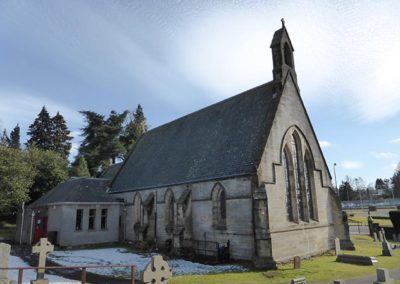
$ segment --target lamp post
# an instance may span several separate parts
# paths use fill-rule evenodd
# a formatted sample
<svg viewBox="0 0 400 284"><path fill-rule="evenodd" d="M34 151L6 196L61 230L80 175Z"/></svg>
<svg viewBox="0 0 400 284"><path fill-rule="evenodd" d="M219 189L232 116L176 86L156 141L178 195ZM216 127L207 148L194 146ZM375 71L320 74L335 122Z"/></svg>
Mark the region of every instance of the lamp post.
<svg viewBox="0 0 400 284"><path fill-rule="evenodd" d="M339 191L337 185L336 171L335 168L337 165L335 162L333 165L334 172L335 184L336 191L339 197Z"/></svg>

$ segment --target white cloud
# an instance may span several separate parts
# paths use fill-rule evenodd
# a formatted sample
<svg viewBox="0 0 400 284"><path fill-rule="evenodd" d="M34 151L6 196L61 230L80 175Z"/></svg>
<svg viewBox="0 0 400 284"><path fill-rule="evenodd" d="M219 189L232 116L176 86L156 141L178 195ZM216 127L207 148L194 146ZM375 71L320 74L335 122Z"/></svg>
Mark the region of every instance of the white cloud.
<svg viewBox="0 0 400 284"><path fill-rule="evenodd" d="M400 143L400 138L397 138L390 141L392 143Z"/></svg>
<svg viewBox="0 0 400 284"><path fill-rule="evenodd" d="M332 146L332 143L328 141L324 140L323 140L319 141L319 143L321 148L328 148Z"/></svg>
<svg viewBox="0 0 400 284"><path fill-rule="evenodd" d="M394 153L390 152L371 152L371 153L374 157L378 159L389 160L396 159L398 155Z"/></svg>
<svg viewBox="0 0 400 284"><path fill-rule="evenodd" d="M361 162L357 161L353 161L347 160L348 161L343 161L341 162L341 166L346 169L358 169L364 167L364 164Z"/></svg>

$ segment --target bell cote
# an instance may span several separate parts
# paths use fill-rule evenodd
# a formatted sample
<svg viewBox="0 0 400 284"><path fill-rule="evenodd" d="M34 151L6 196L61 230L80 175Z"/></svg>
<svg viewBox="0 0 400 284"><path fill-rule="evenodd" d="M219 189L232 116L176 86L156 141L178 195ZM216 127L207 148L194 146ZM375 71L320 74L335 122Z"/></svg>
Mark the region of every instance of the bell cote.
<svg viewBox="0 0 400 284"><path fill-rule="evenodd" d="M272 49L273 65L273 79L276 84L282 87L283 83L289 71L291 73L297 84L297 77L295 69L293 53L294 49L290 39L286 28L284 19L281 19L282 25L281 29L277 30L274 34L270 47Z"/></svg>

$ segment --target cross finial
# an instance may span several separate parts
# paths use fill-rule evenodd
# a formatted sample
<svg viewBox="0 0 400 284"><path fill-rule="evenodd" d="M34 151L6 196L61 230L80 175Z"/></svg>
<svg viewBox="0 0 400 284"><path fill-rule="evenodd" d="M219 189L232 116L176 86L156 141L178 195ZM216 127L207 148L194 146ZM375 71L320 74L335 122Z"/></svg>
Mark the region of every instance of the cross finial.
<svg viewBox="0 0 400 284"><path fill-rule="evenodd" d="M285 21L283 17L281 20L282 24L282 28L285 27Z"/></svg>

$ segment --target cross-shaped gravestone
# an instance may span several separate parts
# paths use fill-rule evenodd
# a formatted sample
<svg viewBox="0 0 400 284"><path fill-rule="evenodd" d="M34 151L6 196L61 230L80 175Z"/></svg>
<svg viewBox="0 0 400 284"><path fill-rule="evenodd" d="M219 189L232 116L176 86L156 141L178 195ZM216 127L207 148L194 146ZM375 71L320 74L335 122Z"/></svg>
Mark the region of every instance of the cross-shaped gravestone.
<svg viewBox="0 0 400 284"><path fill-rule="evenodd" d="M8 263L10 252L10 244L0 243L0 266L1 268L6 268L10 265ZM9 283L8 276L8 271L5 269L6 270L1 269L0 272L0 283Z"/></svg>
<svg viewBox="0 0 400 284"><path fill-rule="evenodd" d="M34 246L32 248L32 253L39 253L39 260L38 267L45 267L46 263L46 261L47 253L52 251L54 250L54 246L46 239L48 238L41 238L39 242ZM45 269L42 268L37 270L37 282L31 282L34 283L47 283L39 280L43 279L44 281L44 275Z"/></svg>
<svg viewBox="0 0 400 284"><path fill-rule="evenodd" d="M163 284L168 283L168 279L172 277L172 269L171 269L166 261L164 261L161 255L155 255L157 256L153 256L151 262L147 265L145 270L143 271L142 280L144 283L148 283Z"/></svg>

